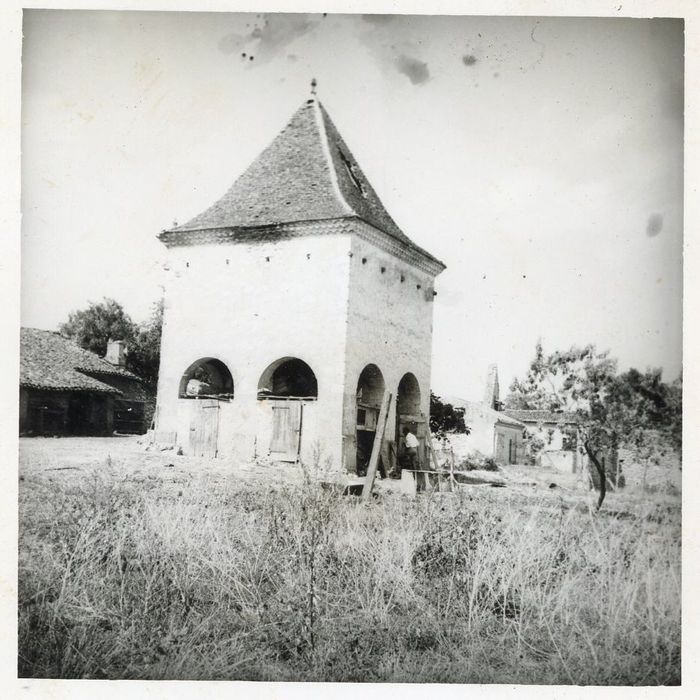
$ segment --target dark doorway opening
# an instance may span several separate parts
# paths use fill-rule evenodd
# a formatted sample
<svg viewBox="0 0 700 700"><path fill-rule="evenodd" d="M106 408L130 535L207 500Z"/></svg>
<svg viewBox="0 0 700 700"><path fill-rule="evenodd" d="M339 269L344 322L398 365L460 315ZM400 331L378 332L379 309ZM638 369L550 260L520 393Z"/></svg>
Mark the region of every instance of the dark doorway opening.
<svg viewBox="0 0 700 700"><path fill-rule="evenodd" d="M404 436L404 428L406 428L418 439L419 445L417 449L417 467L422 468L425 463L427 432L427 422L426 417L422 415L420 407L421 403L421 394L419 385L415 375L409 372L404 375L399 383L396 402L396 442L398 453L398 462L401 467L409 466L410 461L406 453L406 444Z"/></svg>
<svg viewBox="0 0 700 700"><path fill-rule="evenodd" d="M358 475L366 474L370 459L375 437L379 413L385 390L385 382L381 370L374 364L368 364L362 371L358 379L356 394L356 471Z"/></svg>

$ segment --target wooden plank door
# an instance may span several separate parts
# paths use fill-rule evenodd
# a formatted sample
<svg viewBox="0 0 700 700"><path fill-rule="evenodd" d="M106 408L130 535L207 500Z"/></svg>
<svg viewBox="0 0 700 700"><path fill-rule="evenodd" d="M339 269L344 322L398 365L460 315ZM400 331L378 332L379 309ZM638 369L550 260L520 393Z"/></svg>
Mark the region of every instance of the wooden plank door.
<svg viewBox="0 0 700 700"><path fill-rule="evenodd" d="M193 408L190 430L190 452L193 456L202 457L216 457L218 450L219 404L217 400L192 400Z"/></svg>
<svg viewBox="0 0 700 700"><path fill-rule="evenodd" d="M298 456L301 432L302 402L289 400L272 402L272 432L270 448L270 456L281 461L296 461Z"/></svg>

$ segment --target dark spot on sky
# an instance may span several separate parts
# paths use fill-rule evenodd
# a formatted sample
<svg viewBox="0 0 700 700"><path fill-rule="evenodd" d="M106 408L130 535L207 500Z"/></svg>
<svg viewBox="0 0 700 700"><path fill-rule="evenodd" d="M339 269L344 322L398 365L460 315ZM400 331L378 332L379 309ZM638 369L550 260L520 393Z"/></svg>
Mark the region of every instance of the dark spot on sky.
<svg viewBox="0 0 700 700"><path fill-rule="evenodd" d="M318 15L313 19L311 15L272 13L262 15L256 15L258 21L253 23L252 30L244 36L229 35L238 43L237 50L247 49L248 60L263 64L268 62L280 54L284 55L283 51L296 39L311 31L321 21ZM255 51L254 58L251 54L251 49Z"/></svg>
<svg viewBox="0 0 700 700"><path fill-rule="evenodd" d="M497 72L496 71L493 75L494 78L498 78L500 74Z"/></svg>
<svg viewBox="0 0 700 700"><path fill-rule="evenodd" d="M464 65L469 66L476 64L478 59L474 56L474 55L470 54L468 55L464 55L462 58Z"/></svg>
<svg viewBox="0 0 700 700"><path fill-rule="evenodd" d="M287 60L291 62L295 62L298 60L298 56L294 54L291 54L287 55Z"/></svg>
<svg viewBox="0 0 700 700"><path fill-rule="evenodd" d="M648 237L653 237L657 235L661 232L663 225L663 216L658 213L652 213L649 217L647 223L646 233Z"/></svg>
<svg viewBox="0 0 700 700"><path fill-rule="evenodd" d="M241 55L244 60L247 56L248 55L244 52L243 51Z"/></svg>
<svg viewBox="0 0 700 700"><path fill-rule="evenodd" d="M430 79L430 75L427 63L421 61L415 58L403 55L396 58L396 64L399 72L407 76L410 80L412 84L417 85L424 84Z"/></svg>

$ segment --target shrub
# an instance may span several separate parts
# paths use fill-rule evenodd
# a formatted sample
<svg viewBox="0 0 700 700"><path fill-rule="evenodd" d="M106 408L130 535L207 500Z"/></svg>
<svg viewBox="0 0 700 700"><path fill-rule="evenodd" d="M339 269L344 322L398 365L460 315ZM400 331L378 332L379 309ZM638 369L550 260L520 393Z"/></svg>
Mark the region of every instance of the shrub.
<svg viewBox="0 0 700 700"><path fill-rule="evenodd" d="M493 458L485 456L477 450L475 450L470 453L456 465L456 469L460 471L471 471L475 470L494 471L500 471L500 468Z"/></svg>

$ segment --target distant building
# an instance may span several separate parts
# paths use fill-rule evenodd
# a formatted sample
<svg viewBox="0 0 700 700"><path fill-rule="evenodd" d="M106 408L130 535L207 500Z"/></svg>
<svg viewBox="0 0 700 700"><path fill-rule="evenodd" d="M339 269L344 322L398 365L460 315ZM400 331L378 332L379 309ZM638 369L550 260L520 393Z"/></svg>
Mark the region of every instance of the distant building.
<svg viewBox="0 0 700 700"><path fill-rule="evenodd" d="M469 436L460 436L459 441L465 449L478 452L493 459L499 464L512 464L521 463L524 458L523 432L525 428L524 423L499 410L501 404L499 394L498 372L496 365L490 365L484 396L480 403L457 398L444 398L455 407L463 411L465 424L470 428Z"/></svg>
<svg viewBox="0 0 700 700"><path fill-rule="evenodd" d="M519 410L507 409L503 412L510 417L523 423L531 438L542 442L542 447L538 457L538 462L540 466L552 468L562 472L576 473L588 460L581 454L578 435L578 420L575 414L559 411L535 410Z"/></svg>
<svg viewBox="0 0 700 700"><path fill-rule="evenodd" d="M110 342L106 358L81 348L72 341L54 332L22 327L20 337L20 435L111 435L114 431L126 433L145 433L144 409L146 394L140 379L124 368L125 348L121 341Z"/></svg>
<svg viewBox="0 0 700 700"><path fill-rule="evenodd" d="M434 280L446 266L412 242L390 217L320 102L313 96L300 107L283 130L216 203L190 221L162 232L159 237L169 251L155 433L156 442L178 444L186 454L202 456L235 455L245 460L267 455L274 460L335 465L351 472L362 471L370 456L384 391L393 394L382 451L391 462L401 450L401 428L410 426L424 446L428 432Z"/></svg>

